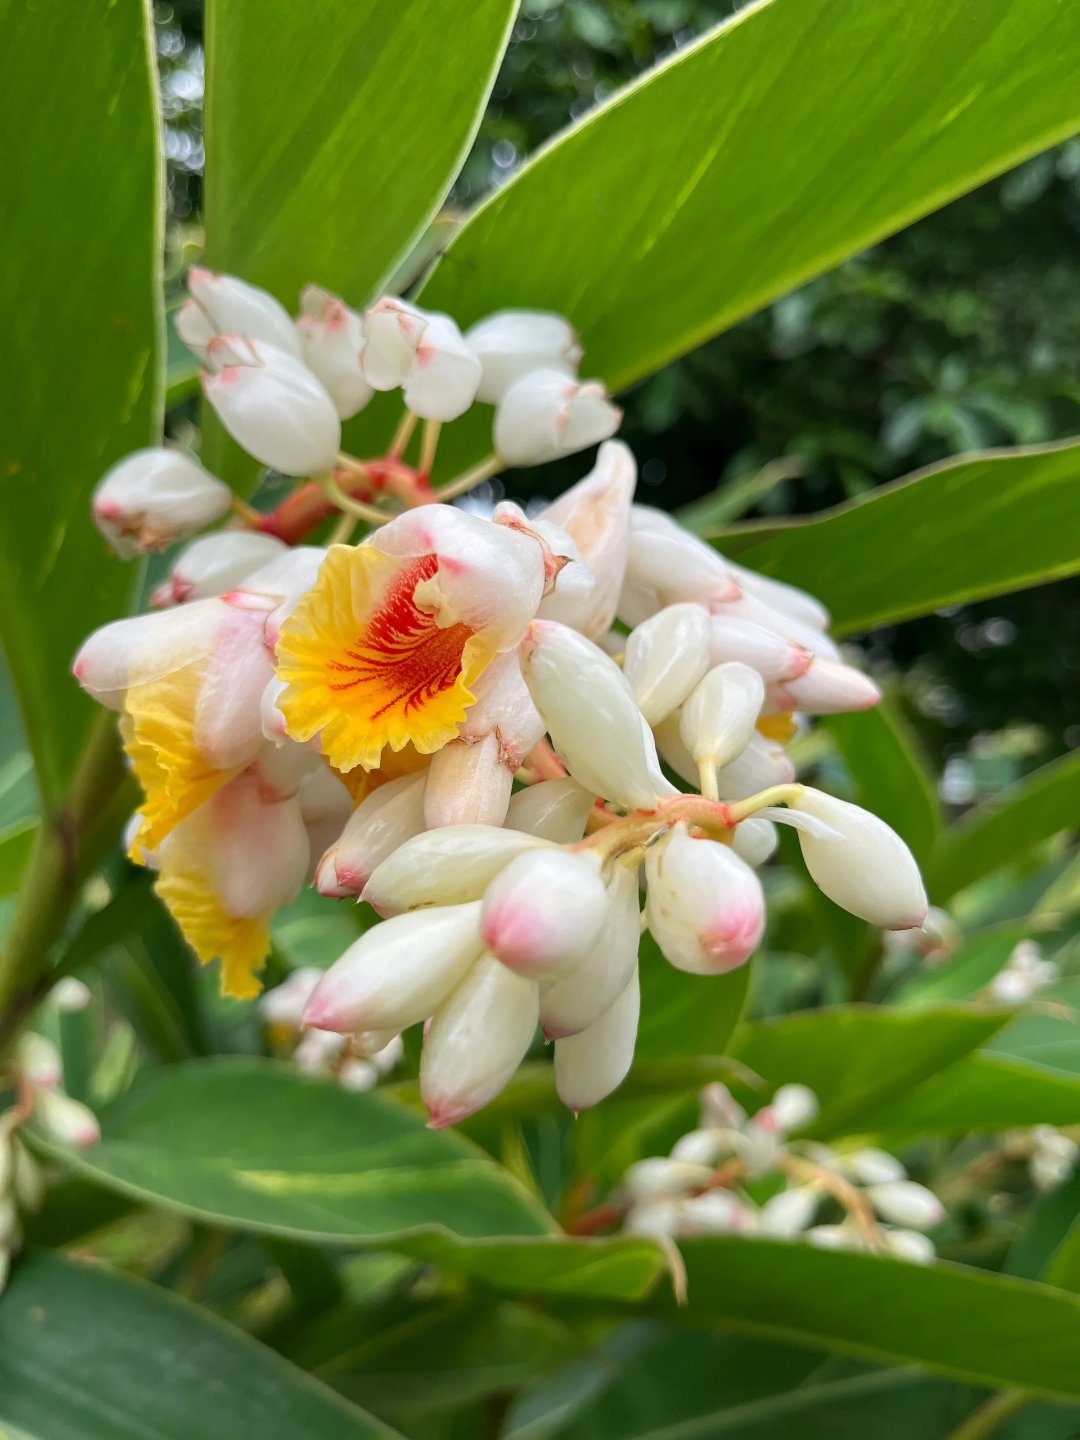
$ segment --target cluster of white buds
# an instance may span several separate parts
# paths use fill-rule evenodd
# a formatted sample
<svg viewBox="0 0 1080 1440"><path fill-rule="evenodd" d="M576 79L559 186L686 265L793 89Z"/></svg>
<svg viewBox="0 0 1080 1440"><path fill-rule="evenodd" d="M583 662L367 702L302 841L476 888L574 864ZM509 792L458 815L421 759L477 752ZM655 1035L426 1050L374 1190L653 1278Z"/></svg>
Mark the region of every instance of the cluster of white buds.
<svg viewBox="0 0 1080 1440"><path fill-rule="evenodd" d="M819 1108L813 1092L801 1085L780 1086L770 1103L749 1117L723 1084L713 1084L701 1096L701 1125L678 1141L668 1157L639 1161L627 1171L617 1196L625 1233L671 1237L734 1234L790 1239L801 1238L824 1247L868 1251L924 1263L934 1259L935 1247L925 1232L945 1220L944 1206L929 1189L909 1179L899 1159L881 1149L863 1148L843 1151L797 1137L816 1117ZM839 1220L820 1223L825 1207L841 1212Z"/></svg>
<svg viewBox="0 0 1080 1440"><path fill-rule="evenodd" d="M303 1013L322 976L322 971L314 967L302 967L293 971L278 986L259 997L258 1006L271 1045L276 1052L286 1056L304 1074L334 1079L342 1088L352 1091L370 1091L401 1062L404 1051L400 1036L370 1033L348 1036L315 1029L303 1029Z"/></svg>
<svg viewBox="0 0 1080 1440"><path fill-rule="evenodd" d="M1010 953L1005 964L988 985L987 993L994 1001L1005 1004L1024 1002L1033 998L1059 978L1059 967L1054 961L1045 959L1038 943L1030 938L1019 942Z"/></svg>
<svg viewBox="0 0 1080 1440"><path fill-rule="evenodd" d="M1040 1125L1029 1129L1007 1133L1002 1140L1001 1157L1009 1161L1026 1162L1032 1183L1036 1190L1043 1192L1055 1189L1070 1177L1080 1160L1080 1143L1070 1135L1050 1125Z"/></svg>

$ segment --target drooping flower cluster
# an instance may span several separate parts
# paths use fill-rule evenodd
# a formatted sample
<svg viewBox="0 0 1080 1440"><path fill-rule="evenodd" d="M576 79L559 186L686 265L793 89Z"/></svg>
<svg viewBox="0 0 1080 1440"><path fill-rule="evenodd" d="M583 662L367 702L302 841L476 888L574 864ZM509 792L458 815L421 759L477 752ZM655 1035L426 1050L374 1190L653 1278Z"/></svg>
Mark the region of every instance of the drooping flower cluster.
<svg viewBox="0 0 1080 1440"><path fill-rule="evenodd" d="M533 312L502 312L462 334L451 319L387 298L358 315L324 292L307 290L296 326L274 299L238 281L195 271L180 333L209 363L205 391L233 435L261 462L307 479L269 516L238 506L245 527L208 534L184 551L153 598L164 610L109 625L86 641L74 669L87 691L118 711L125 748L145 796L130 837L132 858L158 869L157 889L202 961L220 957L228 993L255 995L272 917L312 875L324 896L364 898L384 917L331 967L306 1004L305 1023L336 1035L363 1036L348 1053L379 1051L411 1024L426 1023L420 1087L435 1126L455 1122L486 1103L507 1083L541 1029L554 1044L557 1090L574 1110L596 1103L620 1083L632 1061L639 1009L638 942L645 924L672 966L717 975L745 962L762 939L766 909L757 870L775 850L775 821L794 825L810 875L832 900L880 927L920 926L927 900L907 846L874 815L796 781L787 744L804 716L867 707L879 698L873 684L837 652L822 607L804 592L736 566L661 512L634 504L635 460L622 443L606 440L589 475L536 515L503 501L487 519L443 503L498 467L566 454L611 435L619 419L600 387L574 378L581 351L566 320ZM95 503L100 526L124 548L153 548L190 534L226 505L215 479L178 483L174 461L151 451L138 486L106 476ZM433 491L429 479L439 427L477 400L494 404L495 460ZM370 461L340 455L340 418L364 405L371 391L398 387L409 409L386 455ZM343 542L362 518L373 527L359 543L299 544L333 513ZM416 466L403 459L418 415L425 421Z"/></svg>
<svg viewBox="0 0 1080 1440"><path fill-rule="evenodd" d="M909 1179L902 1163L887 1151L867 1147L843 1151L796 1136L816 1118L819 1103L811 1090L796 1084L781 1086L768 1104L749 1117L725 1086L714 1083L701 1094L701 1126L678 1140L669 1157L639 1161L628 1170L619 1191L625 1233L677 1237L736 1234L807 1240L819 1246L874 1252L923 1263L933 1260L936 1248L925 1232L941 1224L946 1210L931 1190ZM838 1217L822 1219L828 1209Z"/></svg>

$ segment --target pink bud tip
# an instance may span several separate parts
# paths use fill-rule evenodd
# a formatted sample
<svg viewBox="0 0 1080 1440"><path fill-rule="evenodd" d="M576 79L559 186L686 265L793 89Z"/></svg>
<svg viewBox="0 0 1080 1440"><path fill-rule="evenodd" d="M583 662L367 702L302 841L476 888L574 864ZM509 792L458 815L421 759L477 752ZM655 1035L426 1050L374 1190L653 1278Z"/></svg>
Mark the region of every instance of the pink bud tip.
<svg viewBox="0 0 1080 1440"><path fill-rule="evenodd" d="M442 1130L460 1122L473 1113L477 1107L463 1102L446 1101L427 1105L429 1117L426 1128L434 1130Z"/></svg>
<svg viewBox="0 0 1080 1440"><path fill-rule="evenodd" d="M188 280L189 284L205 284L211 282L217 278L215 272L203 267L196 266L189 270Z"/></svg>
<svg viewBox="0 0 1080 1440"><path fill-rule="evenodd" d="M363 1028L344 1023L331 997L323 992L323 988L320 984L303 1011L301 1023L304 1027L328 1031L335 1033L349 1033L353 1030Z"/></svg>

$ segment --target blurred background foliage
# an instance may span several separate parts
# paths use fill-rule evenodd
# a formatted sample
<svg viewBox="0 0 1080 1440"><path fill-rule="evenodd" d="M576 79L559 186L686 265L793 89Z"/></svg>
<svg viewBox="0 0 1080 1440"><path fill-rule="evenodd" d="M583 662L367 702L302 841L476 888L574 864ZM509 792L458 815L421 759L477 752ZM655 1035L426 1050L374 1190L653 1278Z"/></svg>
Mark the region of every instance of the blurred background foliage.
<svg viewBox="0 0 1080 1440"><path fill-rule="evenodd" d="M1080 432L1080 147L1078 139L1038 157L839 267L659 372L627 394L624 434L640 460L640 498L672 510L728 486L725 520L814 512L960 451L1052 441ZM870 666L892 682L943 780L943 800L964 805L1080 744L1080 725L1069 721L1061 696L1080 679L1080 586L1073 580L951 611L935 618L877 631L870 642ZM484 121L447 209L464 209L506 178L546 139L632 78L729 15L733 6L693 0L524 0ZM197 242L202 157L202 0L173 0L156 8L175 254ZM554 495L577 475L574 461L544 468L542 488Z"/></svg>

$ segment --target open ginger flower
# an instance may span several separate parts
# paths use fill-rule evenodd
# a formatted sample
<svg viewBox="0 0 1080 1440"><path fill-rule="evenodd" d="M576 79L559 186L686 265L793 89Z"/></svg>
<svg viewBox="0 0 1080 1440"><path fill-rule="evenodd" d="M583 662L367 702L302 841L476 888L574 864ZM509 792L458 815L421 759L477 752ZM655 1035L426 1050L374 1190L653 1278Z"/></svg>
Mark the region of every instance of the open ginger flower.
<svg viewBox="0 0 1080 1440"><path fill-rule="evenodd" d="M332 546L313 587L284 624L277 642L277 674L286 685L278 700L290 737L305 743L319 734L324 755L341 772L378 767L385 746L396 752L411 743L420 754L433 754L454 737L475 697L472 687L496 657L516 645L538 608L544 589L544 555L534 538L445 506L431 505L401 515L357 546Z"/></svg>

